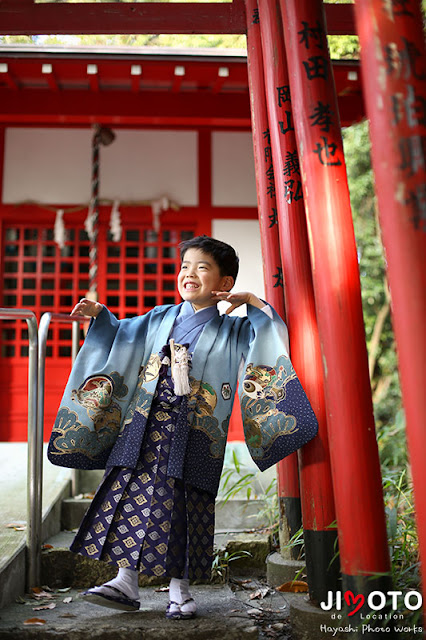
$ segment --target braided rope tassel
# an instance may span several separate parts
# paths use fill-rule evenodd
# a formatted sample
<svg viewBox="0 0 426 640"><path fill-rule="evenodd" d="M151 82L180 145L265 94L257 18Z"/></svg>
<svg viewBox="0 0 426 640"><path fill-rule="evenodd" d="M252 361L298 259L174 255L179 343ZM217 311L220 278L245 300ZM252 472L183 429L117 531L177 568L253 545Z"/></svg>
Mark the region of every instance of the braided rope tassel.
<svg viewBox="0 0 426 640"><path fill-rule="evenodd" d="M171 371L174 384L174 390L176 395L179 396L187 395L191 392L191 388L189 380L189 370L190 356L185 346L175 343L173 339L170 339L171 359Z"/></svg>
<svg viewBox="0 0 426 640"><path fill-rule="evenodd" d="M99 157L100 135L99 126L97 126L93 137L92 146L92 194L91 207L88 215L91 233L89 235L90 242L89 255L89 292L97 292L98 256L98 248L97 244L98 238L99 199Z"/></svg>

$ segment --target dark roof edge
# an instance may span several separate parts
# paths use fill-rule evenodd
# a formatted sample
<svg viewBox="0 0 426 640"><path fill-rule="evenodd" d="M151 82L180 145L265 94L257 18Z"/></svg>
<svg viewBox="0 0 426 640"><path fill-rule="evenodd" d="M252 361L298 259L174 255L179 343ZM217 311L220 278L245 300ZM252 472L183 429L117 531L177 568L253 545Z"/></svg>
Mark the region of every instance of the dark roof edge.
<svg viewBox="0 0 426 640"><path fill-rule="evenodd" d="M246 49L192 48L146 47L108 47L86 46L64 46L60 45L46 46L15 44L1 44L0 49L0 55L14 57L42 57L46 56L88 58L98 57L132 59L143 57L162 59L167 58L174 59L193 58L225 59L246 60Z"/></svg>
<svg viewBox="0 0 426 640"><path fill-rule="evenodd" d="M246 49L206 48L137 47L110 47L80 46L72 47L59 45L51 46L46 46L15 44L2 44L0 48L0 56L14 58L35 58L54 57L64 59L70 58L79 59L92 59L96 57L109 59L137 60L143 57L154 60L166 59L173 60L206 60L236 62L246 62L247 54ZM333 60L333 65L340 64L359 65L359 59L343 59Z"/></svg>

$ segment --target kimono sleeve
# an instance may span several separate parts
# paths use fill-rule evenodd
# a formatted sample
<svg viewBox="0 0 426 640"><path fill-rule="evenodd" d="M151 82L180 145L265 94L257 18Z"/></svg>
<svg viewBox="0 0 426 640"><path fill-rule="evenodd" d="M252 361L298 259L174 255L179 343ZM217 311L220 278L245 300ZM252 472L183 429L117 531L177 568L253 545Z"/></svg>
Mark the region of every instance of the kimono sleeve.
<svg viewBox="0 0 426 640"><path fill-rule="evenodd" d="M71 468L94 469L104 468L118 435L134 389L137 383L139 370L144 354L145 339L149 320L149 314L119 321L105 306L95 320L91 322L87 335L69 376L53 428L48 448L48 459L54 464Z"/></svg>
<svg viewBox="0 0 426 640"><path fill-rule="evenodd" d="M85 366L89 360L93 363L96 359L96 366L100 366L102 360L107 359L112 348L121 322L111 313L107 307L103 306L102 310L96 318L92 318L83 344L78 354L76 362L77 367Z"/></svg>
<svg viewBox="0 0 426 640"><path fill-rule="evenodd" d="M316 417L289 358L288 332L286 326L276 312L272 309L272 320L265 312L248 305L248 319L250 323L250 338L246 354L246 363L239 382L239 393L245 439L250 453L257 466L263 471L304 445L317 434L318 426Z"/></svg>

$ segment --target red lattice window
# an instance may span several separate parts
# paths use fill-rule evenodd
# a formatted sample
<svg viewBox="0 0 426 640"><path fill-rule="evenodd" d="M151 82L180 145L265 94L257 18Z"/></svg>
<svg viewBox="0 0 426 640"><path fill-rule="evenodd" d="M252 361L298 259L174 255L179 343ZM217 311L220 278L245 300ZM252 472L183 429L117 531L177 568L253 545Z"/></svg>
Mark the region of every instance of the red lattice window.
<svg viewBox="0 0 426 640"><path fill-rule="evenodd" d="M106 298L105 302L108 308L120 318L132 316L145 313L157 305L179 303L180 299L176 286L176 277L180 267L179 243L194 236L194 230L180 230L162 229L157 233L153 230L133 227L124 230L120 242L113 242L109 232L107 236L106 251L107 255L106 278Z"/></svg>
<svg viewBox="0 0 426 640"><path fill-rule="evenodd" d="M85 295L88 289L89 255L89 240L85 230L78 226L71 227L67 224L67 239L62 249L54 242L53 229L35 225L14 224L5 227L3 242L3 286L2 306L32 309L39 318L45 312L69 313L78 300ZM98 286L99 300L104 303L120 318L143 314L156 305L177 303L181 300L176 289L176 277L180 264L178 244L182 241L194 236L194 229L162 229L157 233L143 226L133 225L124 228L120 242L114 242L105 224L101 225L98 246ZM26 326L10 321L1 324L1 357L19 358L28 356L28 335ZM71 357L71 327L52 323L49 333L47 347L47 356L55 358Z"/></svg>

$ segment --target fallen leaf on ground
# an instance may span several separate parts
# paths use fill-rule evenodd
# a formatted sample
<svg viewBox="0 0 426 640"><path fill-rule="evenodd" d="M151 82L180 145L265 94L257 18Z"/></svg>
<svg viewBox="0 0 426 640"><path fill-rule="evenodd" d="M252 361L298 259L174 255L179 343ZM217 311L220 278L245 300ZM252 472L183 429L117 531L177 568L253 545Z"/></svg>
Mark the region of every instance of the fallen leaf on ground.
<svg viewBox="0 0 426 640"><path fill-rule="evenodd" d="M167 586L162 586L164 587L160 587L156 589L155 588L155 592L167 592L169 591L169 587Z"/></svg>
<svg viewBox="0 0 426 640"><path fill-rule="evenodd" d="M56 603L50 602L52 603L46 604L44 604L33 608L34 611L43 610L53 609L56 607Z"/></svg>
<svg viewBox="0 0 426 640"><path fill-rule="evenodd" d="M65 587L67 588L62 588L56 590L60 593L65 593L71 590L71 587Z"/></svg>
<svg viewBox="0 0 426 640"><path fill-rule="evenodd" d="M71 613L65 613L60 615L61 618L76 618L77 616L75 614Z"/></svg>
<svg viewBox="0 0 426 640"><path fill-rule="evenodd" d="M42 550L46 550L54 548L53 545L49 544L43 544L42 546Z"/></svg>
<svg viewBox="0 0 426 640"><path fill-rule="evenodd" d="M71 602L72 602L73 598L71 597L67 597L63 599L63 603L67 604Z"/></svg>
<svg viewBox="0 0 426 640"><path fill-rule="evenodd" d="M46 585L42 585L41 589L43 589L45 591L49 592L53 592L53 589Z"/></svg>
<svg viewBox="0 0 426 640"><path fill-rule="evenodd" d="M25 531L26 529L26 523L20 523L16 522L18 523L10 523L4 526L7 528L11 528L15 530L16 531Z"/></svg>
<svg viewBox="0 0 426 640"><path fill-rule="evenodd" d="M42 619L36 618L30 618L23 622L24 625L42 625L46 624L46 621Z"/></svg>
<svg viewBox="0 0 426 640"><path fill-rule="evenodd" d="M271 592L270 588L268 587L262 587L251 593L249 597L251 600L256 599L262 599Z"/></svg>
<svg viewBox="0 0 426 640"><path fill-rule="evenodd" d="M52 593L50 593L44 590L44 588L36 587L34 587L30 590L32 590L32 597L36 599L40 599L44 598L48 599L52 599L53 597Z"/></svg>
<svg viewBox="0 0 426 640"><path fill-rule="evenodd" d="M21 596L19 596L14 600L19 604L26 604L26 600Z"/></svg>
<svg viewBox="0 0 426 640"><path fill-rule="evenodd" d="M284 592L291 592L296 593L301 592L308 592L308 584L304 581L295 580L293 581L285 583L276 588L277 591Z"/></svg>

